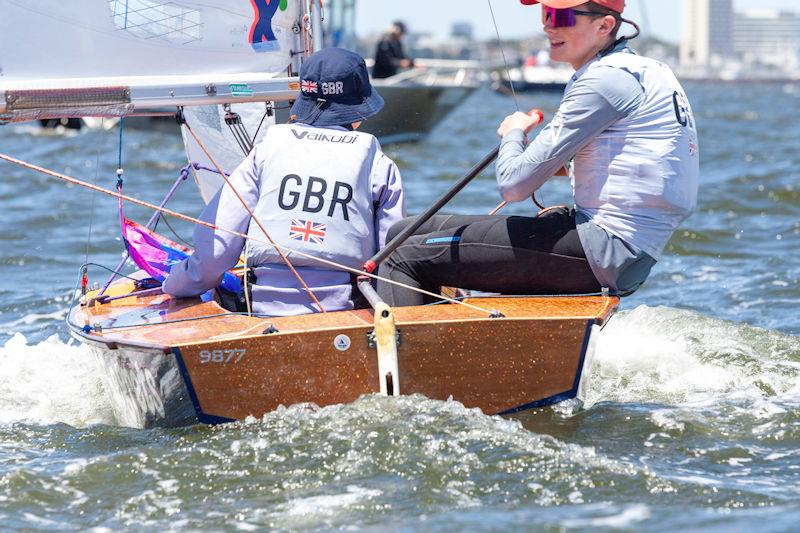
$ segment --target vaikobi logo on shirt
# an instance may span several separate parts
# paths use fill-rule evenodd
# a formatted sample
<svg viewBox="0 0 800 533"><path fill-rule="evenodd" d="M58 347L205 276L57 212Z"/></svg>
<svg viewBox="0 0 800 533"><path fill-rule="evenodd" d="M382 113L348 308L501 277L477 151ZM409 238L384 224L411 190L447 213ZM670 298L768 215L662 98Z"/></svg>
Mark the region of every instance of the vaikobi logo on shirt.
<svg viewBox="0 0 800 533"><path fill-rule="evenodd" d="M354 135L323 133L304 131L299 131L292 129L291 131L296 139L301 140L306 139L306 140L326 142L346 144L353 144L357 141L358 137Z"/></svg>

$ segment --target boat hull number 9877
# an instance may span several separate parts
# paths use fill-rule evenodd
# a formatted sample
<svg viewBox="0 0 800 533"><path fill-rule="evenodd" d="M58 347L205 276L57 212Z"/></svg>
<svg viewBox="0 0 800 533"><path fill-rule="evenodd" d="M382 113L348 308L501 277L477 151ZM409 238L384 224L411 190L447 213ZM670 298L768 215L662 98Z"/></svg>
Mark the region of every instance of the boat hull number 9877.
<svg viewBox="0 0 800 533"><path fill-rule="evenodd" d="M199 359L201 364L212 363L238 363L246 356L246 349L226 349L224 350L201 350L199 353Z"/></svg>

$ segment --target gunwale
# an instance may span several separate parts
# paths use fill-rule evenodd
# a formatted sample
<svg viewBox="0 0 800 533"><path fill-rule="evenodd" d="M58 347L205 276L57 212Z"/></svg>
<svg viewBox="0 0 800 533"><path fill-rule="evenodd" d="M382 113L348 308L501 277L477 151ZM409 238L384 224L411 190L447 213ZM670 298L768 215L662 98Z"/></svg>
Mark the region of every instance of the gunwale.
<svg viewBox="0 0 800 533"><path fill-rule="evenodd" d="M176 298L166 295L137 297L134 292L129 298L124 298L107 303L75 306L67 318L72 335L81 341L105 346L110 349L122 347L166 353L174 346L188 346L207 343L211 340L247 339L266 336L261 332L270 326L278 330L268 336L275 339L300 332L343 332L373 327L373 311L368 309L302 315L287 317L257 317L229 312L213 301L202 302L197 298ZM578 296L511 296L503 295L469 298L464 301L483 308L500 310L505 316L499 319L490 317L473 309L453 304L443 304L432 306L398 307L393 309L397 327L421 325L432 322L443 325L457 323L499 320L508 321L545 321L570 318L594 321L601 326L619 305L619 297L600 295ZM109 294L127 294L132 285L127 279L113 284ZM125 320L131 320L133 314L139 321L125 326ZM88 332L79 324L88 324L92 326ZM177 327L183 323L187 328ZM121 319L123 325L116 325Z"/></svg>

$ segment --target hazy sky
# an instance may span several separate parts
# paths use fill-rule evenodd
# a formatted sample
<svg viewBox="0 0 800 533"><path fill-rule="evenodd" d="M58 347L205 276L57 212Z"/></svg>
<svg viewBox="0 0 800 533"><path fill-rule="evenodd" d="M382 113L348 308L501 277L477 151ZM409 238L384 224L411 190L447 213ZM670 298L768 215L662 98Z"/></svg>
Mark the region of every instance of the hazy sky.
<svg viewBox="0 0 800 533"><path fill-rule="evenodd" d="M395 19L405 20L412 30L430 32L439 37L447 36L454 21L472 22L477 38L484 39L495 36L487 0L405 0L401 2L394 0L359 0L357 7L357 33L361 36L384 29ZM647 31L646 22L649 21L650 31L658 37L677 43L680 36L682 2L691 0L627 0L626 17L643 24L643 30ZM541 31L539 8L522 6L518 0L490 0L497 20L498 28L502 37L522 37ZM739 10L758 8L776 8L800 11L800 0L734 0L734 7ZM647 14L647 21L643 15L642 6Z"/></svg>

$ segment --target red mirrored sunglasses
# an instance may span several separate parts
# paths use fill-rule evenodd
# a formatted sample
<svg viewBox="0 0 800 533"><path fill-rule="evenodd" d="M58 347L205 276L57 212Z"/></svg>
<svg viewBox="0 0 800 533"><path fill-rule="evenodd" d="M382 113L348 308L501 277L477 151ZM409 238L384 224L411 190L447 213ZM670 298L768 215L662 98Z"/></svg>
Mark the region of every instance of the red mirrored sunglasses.
<svg viewBox="0 0 800 533"><path fill-rule="evenodd" d="M576 16L590 16L599 17L608 15L607 13L603 13L591 11L583 11L570 8L554 8L542 6L542 23L546 26L549 20L553 28L566 27L572 27L576 25L577 21Z"/></svg>

